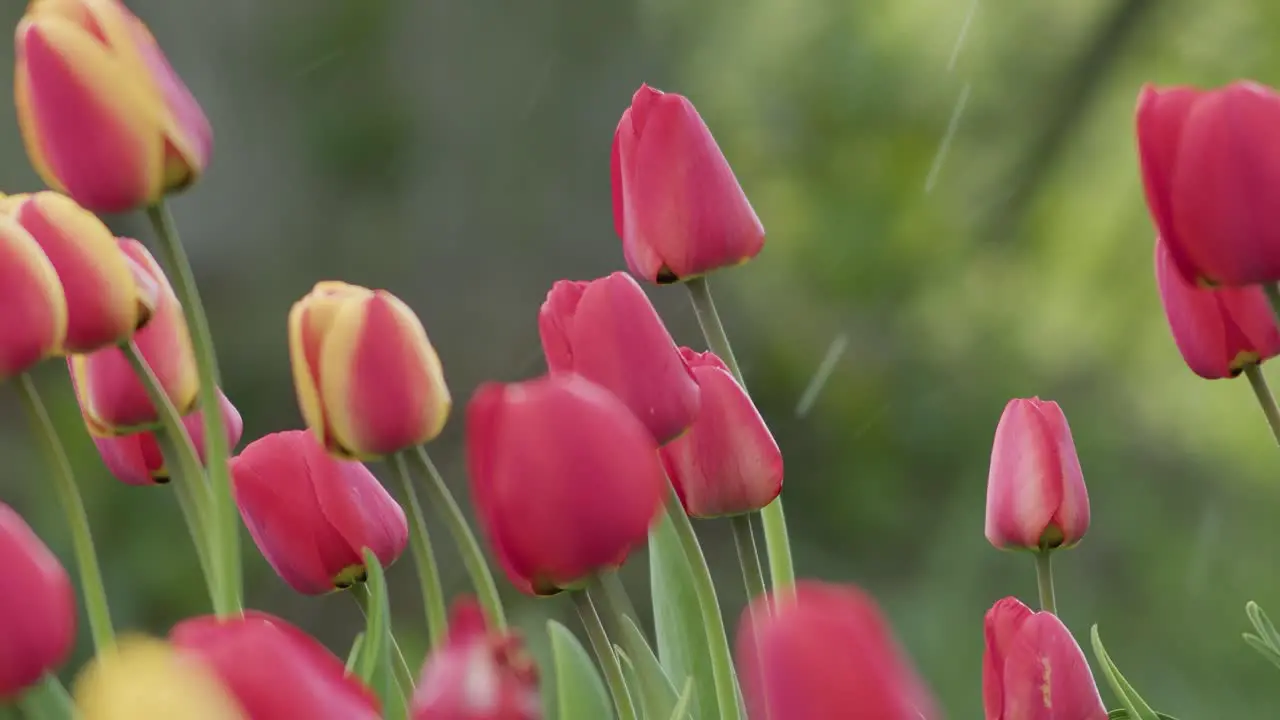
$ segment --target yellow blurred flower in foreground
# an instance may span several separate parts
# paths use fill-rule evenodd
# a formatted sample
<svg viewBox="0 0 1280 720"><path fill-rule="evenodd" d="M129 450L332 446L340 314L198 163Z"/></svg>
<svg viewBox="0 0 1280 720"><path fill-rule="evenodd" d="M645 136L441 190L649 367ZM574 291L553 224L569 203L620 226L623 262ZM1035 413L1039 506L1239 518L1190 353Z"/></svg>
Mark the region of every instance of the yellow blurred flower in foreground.
<svg viewBox="0 0 1280 720"><path fill-rule="evenodd" d="M175 649L167 643L146 637L129 637L121 640L116 649L99 655L83 669L74 686L74 695L83 720L247 720L247 716L210 670L199 660Z"/></svg>

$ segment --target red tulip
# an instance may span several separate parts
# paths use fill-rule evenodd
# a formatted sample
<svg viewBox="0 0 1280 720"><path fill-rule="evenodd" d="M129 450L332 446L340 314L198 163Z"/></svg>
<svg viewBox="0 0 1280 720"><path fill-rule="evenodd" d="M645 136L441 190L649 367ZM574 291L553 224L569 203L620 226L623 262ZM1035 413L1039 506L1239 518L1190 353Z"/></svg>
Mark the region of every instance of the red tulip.
<svg viewBox="0 0 1280 720"><path fill-rule="evenodd" d="M128 340L136 330L148 321L155 309L159 287L157 281L121 248L112 232L94 215L63 195L47 191L26 195L10 196L3 199L3 208L29 232L52 263L65 290L69 320L64 350L70 353L87 353Z"/></svg>
<svg viewBox="0 0 1280 720"><path fill-rule="evenodd" d="M0 660L0 702L14 698L65 662L74 644L77 617L74 591L67 573L56 558L17 513L5 504L0 503L0 567L4 568L0 581Z"/></svg>
<svg viewBox="0 0 1280 720"><path fill-rule="evenodd" d="M156 438L153 432L141 432L117 437L92 437L93 441L108 470L119 480L130 485L166 484L170 478L170 469L166 465ZM241 415L219 389L218 395L229 449L238 444L243 428ZM204 442L204 428L202 412L198 409L183 418L184 429L191 439L202 464L206 461Z"/></svg>
<svg viewBox="0 0 1280 720"><path fill-rule="evenodd" d="M548 368L552 373L574 372L602 386L621 399L648 428L660 445L678 436L692 424L698 411L699 395L698 385L657 313L639 285L628 275L620 272L589 282L559 281L552 288L539 312L539 330Z"/></svg>
<svg viewBox="0 0 1280 720"><path fill-rule="evenodd" d="M335 459L305 430L272 433L249 444L230 464L234 494L244 522L260 551L285 582L302 594L320 594L364 580L363 548L371 549L384 567L391 565L403 551L409 538L405 512L362 463Z"/></svg>
<svg viewBox="0 0 1280 720"><path fill-rule="evenodd" d="M1240 81L1208 92L1188 87L1157 88L1147 84L1140 94L1136 117L1137 139L1148 206L1160 236L1166 241L1173 262L1187 280L1198 283L1238 286L1280 281L1280 226L1272 219L1272 208L1280 205L1280 138L1273 130L1280 122L1280 94L1256 83Z"/></svg>
<svg viewBox="0 0 1280 720"><path fill-rule="evenodd" d="M1007 597L997 602L985 615L985 648L983 666L983 694L986 720L1105 720L1107 716L1086 659L1070 632L1054 614L1049 612L1034 612L1015 598Z"/></svg>
<svg viewBox="0 0 1280 720"><path fill-rule="evenodd" d="M132 338L178 412L185 416L196 405L199 383L193 347L181 305L158 264L142 244L133 239L119 238L120 247L156 284L159 290L155 310L150 320ZM158 424L158 413L123 350L111 346L85 355L73 355L67 359L83 417L91 434L98 436L122 435L155 428Z"/></svg>
<svg viewBox="0 0 1280 720"><path fill-rule="evenodd" d="M193 653L208 663L245 712L247 720L280 720L284 718L305 718L309 720L378 720L381 716L378 700L355 676L346 673L343 662L317 641L284 620L262 612L248 611L242 616L224 619L203 615L176 624L170 634L170 641L181 650Z"/></svg>
<svg viewBox="0 0 1280 720"><path fill-rule="evenodd" d="M730 373L726 365L711 352L699 353L682 347L681 355L691 368L700 389L701 407L690 431L661 447L660 454L667 472L688 514L695 517L712 517L745 513L765 508L780 493L783 479L783 463L780 451L767 426L747 394Z"/></svg>
<svg viewBox="0 0 1280 720"><path fill-rule="evenodd" d="M625 258L632 273L650 282L667 283L687 280L721 268L741 264L755 257L762 250L766 233L714 138L692 104L681 95L665 93L642 84L623 114L615 133L612 150L612 181L615 230L622 240Z"/></svg>
<svg viewBox="0 0 1280 720"><path fill-rule="evenodd" d="M86 208L101 212L119 212L158 201L166 191L180 189L194 182L208 163L212 144L211 128L197 102L170 65L145 25L118 0L62 0L31 2L17 30L15 92L19 123L32 165L49 186L65 192Z"/></svg>
<svg viewBox="0 0 1280 720"><path fill-rule="evenodd" d="M374 290L335 281L317 283L313 291L293 306L289 316L290 353L299 404L308 426L332 453L347 459L374 459L430 441L442 431L452 406L439 359L419 319L408 306L385 290Z"/></svg>
<svg viewBox="0 0 1280 720"><path fill-rule="evenodd" d="M487 629L482 610L472 598L457 602L452 610L445 643L428 657L413 697L411 710L413 720L541 720L542 712L538 689L537 668L526 652L522 638L509 632L500 633Z"/></svg>
<svg viewBox="0 0 1280 720"><path fill-rule="evenodd" d="M743 614L736 643L736 652L749 718L764 720L938 720L942 715L872 598L856 587L801 580L794 588L794 597L756 598Z"/></svg>
<svg viewBox="0 0 1280 720"><path fill-rule="evenodd" d="M580 376L566 373L509 385L487 384L478 389L467 411L467 451L473 497L481 524L498 560L511 582L528 595L550 595L580 585L597 571L620 566L633 548L644 543L660 508L666 485L653 438L629 410L607 391Z"/></svg>
<svg viewBox="0 0 1280 720"><path fill-rule="evenodd" d="M1090 517L1087 491L1068 422L1057 403L1032 398L1010 400L998 424L992 451L987 493L986 537L996 548L1017 547L1035 550L1045 547L1069 547L1079 542L1088 529Z"/></svg>
<svg viewBox="0 0 1280 720"><path fill-rule="evenodd" d="M46 358L60 354L67 331L68 311L62 287L54 267L28 232L9 217L0 217L0 313L5 318L0 324L0 381L22 374Z"/></svg>
<svg viewBox="0 0 1280 720"><path fill-rule="evenodd" d="M1261 288L1255 286L1206 288L1189 283L1175 267L1165 243L1157 239L1155 269L1158 288L1175 343L1191 370L1205 379L1235 378L1247 365L1258 364L1280 353L1280 333L1269 304Z"/></svg>

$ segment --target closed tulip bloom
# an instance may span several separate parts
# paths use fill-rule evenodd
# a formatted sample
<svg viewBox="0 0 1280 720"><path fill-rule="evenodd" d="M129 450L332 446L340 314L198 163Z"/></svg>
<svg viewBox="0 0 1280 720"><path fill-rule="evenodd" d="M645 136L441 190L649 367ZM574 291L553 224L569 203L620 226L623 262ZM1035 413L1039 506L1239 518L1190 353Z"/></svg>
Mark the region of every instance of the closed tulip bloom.
<svg viewBox="0 0 1280 720"><path fill-rule="evenodd" d="M322 594L363 580L366 572L362 552L368 546L386 568L400 556L408 542L408 528L404 511L362 463L334 458L325 451L306 430L272 433L249 444L230 464L235 498L244 522L260 551L284 581L301 594Z"/></svg>
<svg viewBox="0 0 1280 720"><path fill-rule="evenodd" d="M692 424L699 408L699 389L696 381L644 291L628 274L619 272L593 281L559 281L553 286L539 312L539 330L548 368L553 373L574 372L614 393L643 422L660 445L680 435Z"/></svg>
<svg viewBox="0 0 1280 720"><path fill-rule="evenodd" d="M467 455L472 492L480 523L503 570L518 589L530 595L549 595L582 585L595 572L620 566L633 548L644 543L659 510L666 485L653 438L630 411L612 394L578 375L566 373L515 384L486 384L477 390L467 409Z"/></svg>
<svg viewBox="0 0 1280 720"><path fill-rule="evenodd" d="M155 310L150 320L132 338L178 412L184 416L194 408L199 390L199 382L193 347L181 305L163 272L148 251L136 239L118 238L119 246L156 284L158 290ZM68 363L84 419L91 435L107 437L152 429L158 425L159 414L123 350L112 347L86 354L69 356Z"/></svg>
<svg viewBox="0 0 1280 720"><path fill-rule="evenodd" d="M730 373L726 365L711 352L700 353L682 347L680 353L690 367L700 388L701 405L692 427L684 434L663 446L659 451L667 473L687 513L694 517L713 517L746 513L764 508L780 494L783 478L783 463L780 451L763 419L747 394Z"/></svg>
<svg viewBox="0 0 1280 720"><path fill-rule="evenodd" d="M149 638L126 637L113 649L98 656L82 671L73 690L81 720L251 720L208 665L198 658L178 651L168 643Z"/></svg>
<svg viewBox="0 0 1280 720"><path fill-rule="evenodd" d="M1049 612L1034 612L1015 598L1009 597L997 602L985 615L985 649L983 663L983 687L985 720L1104 720L1108 717L1084 655L1070 632L1054 614Z"/></svg>
<svg viewBox="0 0 1280 720"><path fill-rule="evenodd" d="M69 353L86 353L124 342L149 319L157 303L158 282L127 254L122 251L114 235L97 217L67 197L53 192L40 192L6 199L15 201L8 211L32 236L52 263L60 279L66 296L68 321L64 350Z"/></svg>
<svg viewBox="0 0 1280 720"><path fill-rule="evenodd" d="M57 559L16 512L0 502L0 567L5 568L0 580L0 670L0 704L14 698L65 662L74 644L77 617L74 592L68 575Z"/></svg>
<svg viewBox="0 0 1280 720"><path fill-rule="evenodd" d="M1247 365L1258 364L1280 353L1280 332L1263 290L1257 286L1204 288L1186 280L1174 265L1165 243L1157 239L1155 267L1158 290L1175 343L1190 369L1205 379L1235 378Z"/></svg>
<svg viewBox="0 0 1280 720"><path fill-rule="evenodd" d="M54 267L28 232L12 219L0 215L0 317L4 318L0 325L0 381L19 375L45 359L59 354L67 331L68 313L63 290Z"/></svg>
<svg viewBox="0 0 1280 720"><path fill-rule="evenodd" d="M142 432L129 435L114 437L91 437L107 468L118 480L131 485L147 485L168 483L170 479L170 469L166 465L154 432ZM234 448L239 442L244 427L240 414L219 389L219 401L229 449ZM201 463L205 463L204 428L202 412L198 408L183 419L184 430L191 439Z"/></svg>
<svg viewBox="0 0 1280 720"><path fill-rule="evenodd" d="M1160 236L1168 246L1171 259L1185 278L1198 284L1245 285L1280 281L1280 227L1272 218L1271 209L1280 204L1280 139L1273 130L1280 122L1280 93L1252 82L1239 81L1208 92L1188 87L1158 88L1147 84L1140 94L1136 116L1137 140L1148 207Z"/></svg>
<svg viewBox="0 0 1280 720"><path fill-rule="evenodd" d="M312 292L294 305L289 316L289 340L295 386L302 413L309 427L330 451L345 458L374 459L430 441L442 431L452 406L438 357L419 319L409 307L390 293L337 282L318 283Z"/></svg>
<svg viewBox="0 0 1280 720"><path fill-rule="evenodd" d="M203 615L176 624L169 635L174 645L206 662L243 709L246 720L281 720L294 718L312 720L377 720L382 717L376 696L352 674L347 673L343 662L316 640L284 620L262 612L246 611L243 616L223 619Z"/></svg>
<svg viewBox="0 0 1280 720"><path fill-rule="evenodd" d="M411 720L542 720L537 669L524 647L523 639L510 632L493 631L487 628L482 610L472 597L456 603L451 613L445 643L428 657L412 700Z"/></svg>
<svg viewBox="0 0 1280 720"><path fill-rule="evenodd" d="M624 112L615 133L612 150L612 183L615 230L622 240L626 262L632 273L650 282L665 283L688 280L720 268L741 264L755 257L763 249L765 231L722 152L693 105L684 97L642 85Z"/></svg>
<svg viewBox="0 0 1280 720"><path fill-rule="evenodd" d="M996 548L1040 549L1073 546L1081 540L1089 526L1090 514L1087 491L1068 422L1057 403L1032 398L1010 400L998 424L993 445L988 482L985 535Z"/></svg>
<svg viewBox="0 0 1280 720"><path fill-rule="evenodd" d="M180 189L196 181L208 162L212 147L212 129L197 102L170 65L145 25L118 0L37 0L31 3L17 29L15 91L19 123L32 165L49 186L71 196L84 207L97 212L119 212L158 202L167 191Z"/></svg>
<svg viewBox="0 0 1280 720"><path fill-rule="evenodd" d="M743 614L737 637L736 654L749 718L772 720L937 720L942 717L925 684L921 681L873 599L856 587L802 580L794 587L794 597L777 598L757 597Z"/></svg>

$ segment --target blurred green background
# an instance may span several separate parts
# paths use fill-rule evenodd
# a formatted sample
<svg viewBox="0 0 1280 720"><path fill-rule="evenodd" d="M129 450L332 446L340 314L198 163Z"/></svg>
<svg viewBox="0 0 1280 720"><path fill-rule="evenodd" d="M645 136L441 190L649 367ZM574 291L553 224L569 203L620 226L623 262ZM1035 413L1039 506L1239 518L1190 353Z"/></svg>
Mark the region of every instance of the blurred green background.
<svg viewBox="0 0 1280 720"><path fill-rule="evenodd" d="M284 325L289 306L321 278L390 288L420 312L445 365L459 413L431 451L465 500L460 413L477 382L528 377L543 370L534 315L553 280L593 278L624 267L610 212L609 149L615 123L641 81L690 96L708 122L770 233L758 261L712 279L752 389L787 458L787 504L800 574L862 584L877 596L952 719L981 717L982 614L1002 595L1036 599L1031 558L992 550L982 536L987 459L996 420L1009 397L1037 395L1059 401L1070 419L1091 493L1094 523L1084 543L1056 561L1061 615L1084 643L1095 622L1120 668L1158 709L1184 719L1272 717L1276 672L1240 640L1249 598L1280 613L1280 582L1270 550L1280 506L1280 458L1245 381L1203 382L1188 372L1172 344L1152 283L1152 237L1136 170L1131 111L1142 82L1220 84L1240 76L1275 81L1280 73L1280 4L1259 0L878 0L545 1L361 0L175 2L132 0L214 122L217 150L205 180L173 204L210 310L229 395L246 418L246 440L300 423L291 385ZM88 503L118 625L160 634L177 618L207 611L198 570L169 489L126 487L107 476L80 423L62 367L49 363L37 377L54 402ZM18 508L70 566L69 541L13 391L0 391L0 498ZM271 572L245 536L249 604L289 617L343 654L360 620L347 597L299 598ZM744 603L727 528L699 524L731 622ZM36 188L11 112L0 114L0 190ZM402 639L421 648L418 593L407 558L390 572ZM507 593L513 612L542 653L544 618L560 615L576 627L567 599L532 601ZM676 338L694 346L701 340L682 288L651 292ZM648 574L641 554L627 568L635 599L644 599ZM455 555L442 555L451 594L468 587ZM141 216L110 218L118 232L150 238ZM21 2L0 8L6 26L17 23Z"/></svg>

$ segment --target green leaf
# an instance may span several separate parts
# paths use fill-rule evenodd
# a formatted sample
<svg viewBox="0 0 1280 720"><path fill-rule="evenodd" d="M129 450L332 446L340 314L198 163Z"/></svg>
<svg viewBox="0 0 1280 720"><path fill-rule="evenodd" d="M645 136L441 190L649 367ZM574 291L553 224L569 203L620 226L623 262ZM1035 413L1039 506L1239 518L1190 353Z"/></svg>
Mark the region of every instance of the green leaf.
<svg viewBox="0 0 1280 720"><path fill-rule="evenodd" d="M1101 641L1097 625L1091 627L1091 641L1094 653L1110 686L1133 720L1159 720L1159 715L1141 698L1133 687L1123 676L1110 658Z"/></svg>
<svg viewBox="0 0 1280 720"><path fill-rule="evenodd" d="M31 688L19 698L18 703L22 716L31 720L74 720L79 718L80 714L66 690L55 675L46 675L43 681Z"/></svg>
<svg viewBox="0 0 1280 720"><path fill-rule="evenodd" d="M680 694L679 700L675 709L670 717L670 720L680 720L687 717L693 698L694 692L693 677L687 677Z"/></svg>
<svg viewBox="0 0 1280 720"><path fill-rule="evenodd" d="M1127 720L1131 717L1126 709L1119 709L1113 710L1108 713L1108 720ZM1176 720L1178 719L1166 714L1157 712L1155 716L1161 720Z"/></svg>
<svg viewBox="0 0 1280 720"><path fill-rule="evenodd" d="M694 690L690 713L694 720L709 720L720 717L716 698L713 669L705 638L705 630L691 569L687 561L670 517L664 511L660 521L650 536L649 547L652 602L659 660L670 678L691 678Z"/></svg>
<svg viewBox="0 0 1280 720"><path fill-rule="evenodd" d="M1249 633L1244 633L1243 636L1244 641L1260 653L1263 657L1280 668L1280 653L1261 638Z"/></svg>
<svg viewBox="0 0 1280 720"><path fill-rule="evenodd" d="M616 716L613 705L602 679L591 658L572 631L553 619L546 624L551 643L559 711L555 716L560 720L613 720Z"/></svg>
<svg viewBox="0 0 1280 720"><path fill-rule="evenodd" d="M380 562L371 549L365 548L363 552L367 575L364 586L367 596L366 624L360 657L356 664L358 676L364 680L380 699L387 720L406 717L406 702L396 683L391 658L391 631L389 602L384 571Z"/></svg>
<svg viewBox="0 0 1280 720"><path fill-rule="evenodd" d="M1259 639L1267 644L1278 653L1280 653L1280 635L1269 618L1256 602L1250 600L1246 605L1246 613L1258 633Z"/></svg>
<svg viewBox="0 0 1280 720"><path fill-rule="evenodd" d="M631 650L634 655L632 662L639 683L638 687L645 710L644 715L650 718L670 718L677 707L679 699L673 683L662 667L642 632L630 617L624 616L620 619L623 636L622 641L623 646Z"/></svg>
<svg viewBox="0 0 1280 720"><path fill-rule="evenodd" d="M661 717L653 714L650 708L645 705L645 696L643 692L643 684L640 680L634 664L630 658L620 646L614 645L613 649L620 662L623 672L624 683L628 693L633 699L639 698L640 702L638 706L640 710L639 717L647 719Z"/></svg>
<svg viewBox="0 0 1280 720"><path fill-rule="evenodd" d="M352 673L358 659L363 643L365 633L361 631L354 637L346 662L346 670L348 674Z"/></svg>

